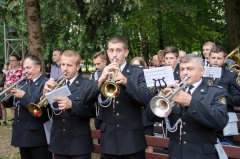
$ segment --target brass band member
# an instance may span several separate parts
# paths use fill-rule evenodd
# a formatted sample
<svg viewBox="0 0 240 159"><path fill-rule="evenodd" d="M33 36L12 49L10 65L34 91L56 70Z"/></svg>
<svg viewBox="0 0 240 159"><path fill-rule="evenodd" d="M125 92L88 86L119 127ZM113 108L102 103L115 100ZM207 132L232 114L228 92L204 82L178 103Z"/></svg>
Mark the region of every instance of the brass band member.
<svg viewBox="0 0 240 159"><path fill-rule="evenodd" d="M203 44L202 50L202 54L204 63L204 66L209 66L209 59L208 61L209 57L209 54L212 48L216 46L216 44L210 41L206 42Z"/></svg>
<svg viewBox="0 0 240 159"><path fill-rule="evenodd" d="M141 105L146 106L150 100L152 96L149 90L147 89L143 72L143 70L137 66L133 66L126 62L126 59L129 53L128 46L126 39L119 37L112 37L108 42L107 54L111 63L105 67L99 79L99 88L108 78L108 76L113 72L110 70L118 70L115 81L120 87L120 94L113 100L109 107L102 107L102 122L100 127L101 135L100 139L101 147L105 159L121 158L122 159L126 158L131 159L145 159L145 150L146 144L142 122L142 110Z"/></svg>
<svg viewBox="0 0 240 159"><path fill-rule="evenodd" d="M191 159L195 158L202 159L218 159L218 155L214 145L217 143L216 130L222 130L228 122L228 118L225 100L225 91L221 88L215 85L209 86L202 78L204 71L203 62L201 58L190 55L186 55L181 59L180 64L180 77L182 81L185 76L189 77L188 83L188 87L184 91L182 90L173 97L172 101L180 106L173 106L171 113L166 119L167 133L170 139L169 148L169 159ZM154 115L148 106L148 117L153 120L163 120ZM173 89L168 87L163 90L165 97Z"/></svg>
<svg viewBox="0 0 240 159"><path fill-rule="evenodd" d="M38 103L41 96L43 87L47 79L42 73L41 66L41 62L38 57L33 55L28 55L30 56L26 57L23 63L23 67L25 70L25 72L29 74L27 77L27 81L24 81L18 85L25 86L21 89L13 88L11 91L16 99L17 104L16 107L15 116L13 124L12 139L12 145L18 147L19 147L20 151L21 159L51 159L51 154L48 150L48 147L45 134L44 128L43 126L44 122L48 120L46 108L42 109L44 115L39 118L33 116L28 112L27 107L30 103Z"/></svg>
<svg viewBox="0 0 240 159"><path fill-rule="evenodd" d="M94 80L84 79L78 72L80 65L81 57L76 51L72 50L68 50L63 52L61 59L61 70L71 93L71 95L67 97L58 97L55 99L56 101L53 105L58 111L54 110L53 117L53 123L51 133L50 143L49 147L50 151L54 154L54 159L91 159L91 153L93 146L90 127L89 123L90 119L90 111L86 105L91 105L90 101L94 101L98 94L98 82ZM55 84L56 84L53 79L51 79L45 83L44 91L51 91Z"/></svg>
<svg viewBox="0 0 240 159"><path fill-rule="evenodd" d="M224 48L220 46L216 46L212 48L209 55L209 60L210 66L218 67L222 67L222 73L221 78L215 79L213 80L213 84L218 85L222 87L226 90L227 93L226 100L228 112L234 112L234 106L240 106L240 78L237 73L232 70L230 70L225 66L226 64L224 63L226 59L226 55L227 55L225 48ZM224 134L220 133L218 133L220 141L224 144L228 144L235 145L232 136L226 137L221 136Z"/></svg>

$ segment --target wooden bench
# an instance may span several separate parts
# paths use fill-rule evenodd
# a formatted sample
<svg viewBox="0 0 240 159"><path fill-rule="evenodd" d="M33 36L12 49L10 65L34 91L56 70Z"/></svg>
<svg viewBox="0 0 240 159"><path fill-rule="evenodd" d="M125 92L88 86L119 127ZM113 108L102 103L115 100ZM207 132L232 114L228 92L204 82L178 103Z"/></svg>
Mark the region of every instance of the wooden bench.
<svg viewBox="0 0 240 159"><path fill-rule="evenodd" d="M169 139L167 138L158 137L154 136L146 136L147 144L150 146L152 146L160 148L166 148L168 147ZM223 147L228 157L234 159L240 159L240 147L236 146L226 146L224 145ZM146 159L168 159L168 154L152 152L153 153L146 152ZM92 138L95 139L99 139L100 137L100 131L96 130L92 130ZM94 148L93 153L97 153L100 154L101 152L101 147L99 144L95 143L94 144Z"/></svg>

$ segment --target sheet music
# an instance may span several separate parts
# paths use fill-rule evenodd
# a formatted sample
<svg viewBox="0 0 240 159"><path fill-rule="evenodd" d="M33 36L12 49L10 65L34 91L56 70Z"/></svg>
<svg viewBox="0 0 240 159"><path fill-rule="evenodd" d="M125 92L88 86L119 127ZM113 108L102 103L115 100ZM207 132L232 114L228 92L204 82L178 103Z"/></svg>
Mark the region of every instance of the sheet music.
<svg viewBox="0 0 240 159"><path fill-rule="evenodd" d="M63 97L70 96L71 94L70 90L69 90L68 86L64 85L66 86L63 86L52 91L45 94L46 97L50 105L51 104L55 102L54 99L57 97Z"/></svg>
<svg viewBox="0 0 240 159"><path fill-rule="evenodd" d="M174 78L173 71L171 67L172 66L166 66L164 67L158 67L146 69L142 70L144 71L145 80L146 80L147 87L153 87L154 85L154 78L155 80L159 79L162 79L163 77L165 78L164 81L168 84L166 85L175 84ZM157 86L159 86L159 84L157 81Z"/></svg>
<svg viewBox="0 0 240 159"><path fill-rule="evenodd" d="M222 67L203 67L205 68L205 72L203 76L204 77L220 78L221 78L222 71Z"/></svg>

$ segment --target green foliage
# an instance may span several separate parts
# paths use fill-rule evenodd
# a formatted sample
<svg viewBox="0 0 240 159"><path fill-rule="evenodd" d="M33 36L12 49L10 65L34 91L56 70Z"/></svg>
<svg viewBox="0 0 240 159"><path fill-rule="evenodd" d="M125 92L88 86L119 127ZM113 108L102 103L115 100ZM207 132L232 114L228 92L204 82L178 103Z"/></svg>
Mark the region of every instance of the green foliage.
<svg viewBox="0 0 240 159"><path fill-rule="evenodd" d="M143 1L135 0L77 0L73 1L51 0L41 0L40 3L42 33L44 42L44 58L50 60L51 53L54 48L60 48L64 50L69 49L78 50L83 58L89 59L95 51L106 49L106 42L109 37L113 35L124 35L129 41L130 48L132 53L131 56L143 56L147 58L157 53L161 46L165 47L171 45L175 45L180 48L189 52L200 50L203 43L210 40L223 45L227 45L226 40L226 27L224 6L222 0L213 0L215 1L205 0L198 1L190 0L141 0ZM27 41L27 36L26 23L23 6L23 0L17 1L8 1L6 8L5 18L8 25L18 27L19 35Z"/></svg>

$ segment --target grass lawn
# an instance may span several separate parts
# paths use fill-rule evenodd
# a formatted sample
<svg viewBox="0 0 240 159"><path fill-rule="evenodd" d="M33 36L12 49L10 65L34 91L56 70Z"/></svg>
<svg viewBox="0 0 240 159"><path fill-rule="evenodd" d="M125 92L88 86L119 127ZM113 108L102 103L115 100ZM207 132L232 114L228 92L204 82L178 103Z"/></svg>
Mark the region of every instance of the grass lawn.
<svg viewBox="0 0 240 159"><path fill-rule="evenodd" d="M7 121L8 125L6 126L0 125L0 159L20 159L19 149L12 146L11 145L12 126L12 121ZM11 113L9 108L7 108L8 119L7 120L11 119L12 117ZM2 124L2 121L1 122Z"/></svg>
<svg viewBox="0 0 240 159"><path fill-rule="evenodd" d="M0 159L20 159L19 149L12 146L11 145L12 126L12 121L7 121L8 125L6 126L0 125ZM100 159L100 155L98 154L92 154L92 159ZM12 117L11 113L9 108L7 108L8 119L7 120L11 119ZM93 127L93 120L91 120L91 127ZM2 124L2 121L1 122Z"/></svg>

